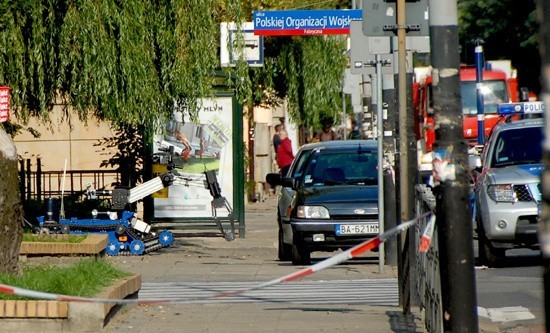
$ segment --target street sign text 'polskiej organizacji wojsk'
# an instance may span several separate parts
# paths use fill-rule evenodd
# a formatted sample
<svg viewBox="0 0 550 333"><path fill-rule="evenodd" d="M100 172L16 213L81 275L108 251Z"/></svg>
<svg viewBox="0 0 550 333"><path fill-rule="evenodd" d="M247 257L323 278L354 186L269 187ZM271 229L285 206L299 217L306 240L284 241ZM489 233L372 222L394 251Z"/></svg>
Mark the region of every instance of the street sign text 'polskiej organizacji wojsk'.
<svg viewBox="0 0 550 333"><path fill-rule="evenodd" d="M265 36L286 36L309 35L350 34L350 25L352 20L362 20L362 10L281 10L279 11L255 11L253 20L254 24L254 34Z"/></svg>

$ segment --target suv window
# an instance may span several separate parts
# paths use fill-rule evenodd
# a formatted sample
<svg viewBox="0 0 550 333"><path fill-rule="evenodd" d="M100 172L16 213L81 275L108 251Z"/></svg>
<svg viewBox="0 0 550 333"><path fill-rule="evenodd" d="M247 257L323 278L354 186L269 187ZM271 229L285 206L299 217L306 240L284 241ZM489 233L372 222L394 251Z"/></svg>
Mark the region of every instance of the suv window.
<svg viewBox="0 0 550 333"><path fill-rule="evenodd" d="M542 157L541 145L542 139L542 132L540 127L529 127L518 129L503 131L495 139L492 159L491 162L492 167L500 167L518 164L541 163Z"/></svg>
<svg viewBox="0 0 550 333"><path fill-rule="evenodd" d="M373 185L377 184L377 153L370 151L358 151L336 152L325 151L321 150L312 154L309 163L305 169L303 176L303 180L304 186L316 186L346 184Z"/></svg>

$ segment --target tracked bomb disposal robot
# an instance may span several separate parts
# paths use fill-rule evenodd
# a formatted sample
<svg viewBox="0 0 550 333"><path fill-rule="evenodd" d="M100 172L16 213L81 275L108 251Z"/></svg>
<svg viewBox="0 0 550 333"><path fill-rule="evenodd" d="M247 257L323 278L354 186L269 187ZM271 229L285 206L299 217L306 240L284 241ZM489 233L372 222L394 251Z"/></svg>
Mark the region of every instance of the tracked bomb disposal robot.
<svg viewBox="0 0 550 333"><path fill-rule="evenodd" d="M94 190L88 187L87 194L89 199L100 197L110 198L111 206L109 211L100 212L96 209L91 210L91 218L65 218L63 211L56 222L53 212L55 207L48 205L47 216L41 216L37 218L39 225L39 232L46 233L82 234L87 233L106 233L110 238L105 252L110 255L141 255L165 247L170 246L173 242L173 234L167 230L156 232L152 231L151 225L137 218L137 214L129 209L133 204L150 195L171 185L203 187L208 189L213 198L211 204L213 217L224 238L228 241L232 241L235 237L233 211L226 198L221 195L221 191L214 170L204 172L205 180L196 180L184 177L175 170L172 158L174 151L173 147L169 148L159 148L159 150L166 152L168 157L167 166L168 171L150 180L131 189L119 188L112 190ZM225 230L217 213L217 208L224 208L229 212L228 217L230 224L230 230Z"/></svg>

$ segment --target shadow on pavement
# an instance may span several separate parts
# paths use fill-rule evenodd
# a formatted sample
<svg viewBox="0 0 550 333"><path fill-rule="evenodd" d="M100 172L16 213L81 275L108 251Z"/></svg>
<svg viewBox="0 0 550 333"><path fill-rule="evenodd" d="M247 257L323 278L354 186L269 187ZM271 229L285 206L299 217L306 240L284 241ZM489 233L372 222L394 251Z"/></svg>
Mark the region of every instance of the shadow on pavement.
<svg viewBox="0 0 550 333"><path fill-rule="evenodd" d="M403 314L402 312L394 311L387 311L386 313L388 316L392 331L398 333L423 332L424 332L420 324L420 319L416 317L412 314Z"/></svg>

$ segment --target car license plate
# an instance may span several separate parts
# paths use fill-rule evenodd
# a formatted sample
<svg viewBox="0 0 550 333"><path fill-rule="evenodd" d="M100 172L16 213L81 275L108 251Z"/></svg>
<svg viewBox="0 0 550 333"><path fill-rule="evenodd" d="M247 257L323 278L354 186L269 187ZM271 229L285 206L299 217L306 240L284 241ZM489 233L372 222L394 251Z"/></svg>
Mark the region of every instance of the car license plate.
<svg viewBox="0 0 550 333"><path fill-rule="evenodd" d="M379 234L379 227L378 223L370 223L368 224L336 225L335 231L336 235L347 235L368 234Z"/></svg>

